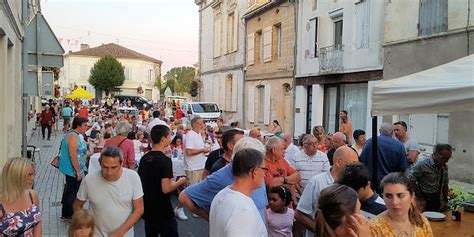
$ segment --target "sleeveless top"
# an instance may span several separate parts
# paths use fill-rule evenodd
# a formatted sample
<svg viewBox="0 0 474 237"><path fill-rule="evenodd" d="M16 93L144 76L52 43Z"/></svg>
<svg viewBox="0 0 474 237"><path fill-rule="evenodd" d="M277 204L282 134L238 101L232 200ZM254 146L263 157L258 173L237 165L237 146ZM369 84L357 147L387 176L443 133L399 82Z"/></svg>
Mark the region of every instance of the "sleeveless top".
<svg viewBox="0 0 474 237"><path fill-rule="evenodd" d="M10 237L17 236L22 236L26 237L33 236L33 230L36 225L41 222L41 213L38 207L34 204L33 199L31 193L29 193L30 200L32 204L30 207L23 211L13 212L7 213L4 208L2 204L0 204L0 210L2 213L2 217L0 220L0 236L6 236Z"/></svg>
<svg viewBox="0 0 474 237"><path fill-rule="evenodd" d="M58 165L59 165L59 171L64 174L69 176L76 177L76 174L71 162L70 157L67 141L67 136L74 133L76 134L78 140L78 144L77 159L80 167L81 173L83 176L86 169L86 160L87 146L81 137L74 131L69 131L64 137L61 142L60 149L60 153Z"/></svg>

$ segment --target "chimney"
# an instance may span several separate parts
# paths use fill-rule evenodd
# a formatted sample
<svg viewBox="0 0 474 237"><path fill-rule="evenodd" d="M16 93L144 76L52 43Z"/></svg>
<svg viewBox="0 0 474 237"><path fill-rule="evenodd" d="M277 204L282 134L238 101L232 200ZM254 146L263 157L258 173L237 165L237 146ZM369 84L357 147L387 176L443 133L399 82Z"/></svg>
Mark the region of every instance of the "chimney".
<svg viewBox="0 0 474 237"><path fill-rule="evenodd" d="M80 49L81 51L87 49L89 49L89 45L87 44L81 43L80 45Z"/></svg>

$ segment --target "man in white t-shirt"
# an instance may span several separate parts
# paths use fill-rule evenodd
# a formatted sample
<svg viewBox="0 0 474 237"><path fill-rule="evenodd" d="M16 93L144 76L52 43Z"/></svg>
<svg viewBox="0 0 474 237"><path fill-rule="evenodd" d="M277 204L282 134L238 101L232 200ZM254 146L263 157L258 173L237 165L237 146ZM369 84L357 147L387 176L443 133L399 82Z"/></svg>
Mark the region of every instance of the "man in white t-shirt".
<svg viewBox="0 0 474 237"><path fill-rule="evenodd" d="M164 121L160 119L160 112L161 111L155 111L152 113L153 119L150 123L149 121L148 125L147 130L146 130L148 134L151 134L151 130L154 126L159 125L164 125L168 127L170 126Z"/></svg>
<svg viewBox="0 0 474 237"><path fill-rule="evenodd" d="M143 196L143 192L141 182L137 172L121 167L122 158L121 149L114 147L105 147L102 152L99 160L102 170L87 174L81 183L74 206L75 211L82 209L85 202L89 201L89 208L95 220L95 229L94 236L104 236L113 237L117 236L134 237L133 227L141 217L144 211Z"/></svg>
<svg viewBox="0 0 474 237"><path fill-rule="evenodd" d="M219 192L214 198L211 205L209 219L209 225L210 237L233 236L251 236L256 237L267 236L267 231L259 212L255 204L250 197L253 191L261 187L265 175L268 170L263 162L264 154L257 150L251 148L247 148L237 152L233 159L232 175L234 176L234 182Z"/></svg>
<svg viewBox="0 0 474 237"><path fill-rule="evenodd" d="M298 203L295 213L295 219L306 228L306 237L315 236L314 229L316 225L315 220L315 214L318 208L318 203L321 190L333 184L335 179L337 179L344 170L347 164L358 162L358 154L351 148L347 146L342 146L337 149L334 154L334 162L331 170L317 175L311 178L307 184Z"/></svg>
<svg viewBox="0 0 474 237"><path fill-rule="evenodd" d="M183 140L185 152L184 153L184 167L186 175L190 185L194 184L200 181L205 164L206 160L205 154L210 151L210 147L206 145L201 135L201 131L203 130L205 125L203 119L199 117L194 117L191 121L192 130L191 130L185 135Z"/></svg>

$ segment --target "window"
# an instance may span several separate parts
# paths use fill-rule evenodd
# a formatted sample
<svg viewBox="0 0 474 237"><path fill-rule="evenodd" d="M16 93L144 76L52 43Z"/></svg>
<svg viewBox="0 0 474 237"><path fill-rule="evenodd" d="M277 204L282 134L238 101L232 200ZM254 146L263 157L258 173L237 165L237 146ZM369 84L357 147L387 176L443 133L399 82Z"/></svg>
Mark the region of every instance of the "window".
<svg viewBox="0 0 474 237"><path fill-rule="evenodd" d="M324 127L326 128L326 132L331 133L338 131L339 121L338 122L339 117L338 113L342 110L347 110L349 118L351 121L353 126L353 130L358 129L366 130L367 104L367 97L368 83L352 83L348 84L326 85L324 91Z"/></svg>
<svg viewBox="0 0 474 237"><path fill-rule="evenodd" d="M369 48L369 35L370 31L369 24L369 19L370 21L369 14L370 13L369 6L370 8L369 0L364 0L366 1L359 1L356 5L356 19L355 42L356 48Z"/></svg>
<svg viewBox="0 0 474 237"><path fill-rule="evenodd" d="M270 62L272 59L272 41L273 39L272 34L273 26L268 26L263 29L263 40L262 49L261 55L264 56L259 58L264 59L260 61L261 63L266 62Z"/></svg>
<svg viewBox="0 0 474 237"><path fill-rule="evenodd" d="M448 0L420 0L418 32L419 36L426 36L438 33L447 31L448 19Z"/></svg>
<svg viewBox="0 0 474 237"><path fill-rule="evenodd" d="M307 106L306 121L306 134L312 134L312 85L308 85L310 86L307 86L307 101L306 108Z"/></svg>
<svg viewBox="0 0 474 237"><path fill-rule="evenodd" d="M151 82L153 79L153 71L154 70L150 69L148 71L148 77Z"/></svg>
<svg viewBox="0 0 474 237"><path fill-rule="evenodd" d="M87 66L85 65L80 65L80 78L83 79L87 79L89 75L89 73L87 71Z"/></svg>
<svg viewBox="0 0 474 237"><path fill-rule="evenodd" d="M277 24L273 26L273 44L272 49L273 53L272 54L274 59L278 59L281 58L282 52L282 35L281 24Z"/></svg>
<svg viewBox="0 0 474 237"><path fill-rule="evenodd" d="M225 107L227 111L231 111L232 110L233 88L233 77L230 73L226 78L225 88L226 92L225 97Z"/></svg>
<svg viewBox="0 0 474 237"><path fill-rule="evenodd" d="M128 80L132 80L132 68L129 67L125 67L124 73L125 75L125 79Z"/></svg>
<svg viewBox="0 0 474 237"><path fill-rule="evenodd" d="M317 8L318 0L313 0L312 10L314 11L318 9Z"/></svg>
<svg viewBox="0 0 474 237"><path fill-rule="evenodd" d="M334 46L337 47L341 47L342 45L343 26L343 20L341 19L334 22Z"/></svg>
<svg viewBox="0 0 474 237"><path fill-rule="evenodd" d="M230 53L234 51L233 46L234 48L234 39L235 41L234 34L234 30L235 22L234 13L232 13L228 15L227 20L227 53Z"/></svg>
<svg viewBox="0 0 474 237"><path fill-rule="evenodd" d="M310 47L312 54L313 57L318 57L318 18L315 18L310 20L310 26L312 30L310 37Z"/></svg>
<svg viewBox="0 0 474 237"><path fill-rule="evenodd" d="M261 86L257 86L258 100L257 115L258 113L258 122L263 123L264 119L264 111L265 93L265 88L262 84Z"/></svg>
<svg viewBox="0 0 474 237"><path fill-rule="evenodd" d="M255 61L257 63L261 63L263 60L263 46L262 31L259 31L255 33L255 41L254 45L256 45L254 52L255 58L254 62Z"/></svg>

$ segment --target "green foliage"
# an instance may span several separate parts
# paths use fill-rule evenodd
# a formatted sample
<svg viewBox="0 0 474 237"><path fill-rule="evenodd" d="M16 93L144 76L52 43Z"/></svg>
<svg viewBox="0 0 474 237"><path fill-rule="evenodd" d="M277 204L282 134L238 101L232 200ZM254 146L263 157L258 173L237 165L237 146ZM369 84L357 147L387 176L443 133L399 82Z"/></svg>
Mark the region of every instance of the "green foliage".
<svg viewBox="0 0 474 237"><path fill-rule="evenodd" d="M112 91L115 91L117 87L122 86L125 80L124 69L121 63L114 57L110 55L106 55L100 59L96 62L91 70L89 81L89 83L97 89L103 90L107 94Z"/></svg>
<svg viewBox="0 0 474 237"><path fill-rule="evenodd" d="M158 75L155 80L154 86L160 91L160 94L163 94L165 89L161 81L161 75Z"/></svg>
<svg viewBox="0 0 474 237"><path fill-rule="evenodd" d="M177 92L178 93L185 93L190 92L191 88L191 84L194 78L195 74L195 69L196 68L192 67L182 66L184 67L176 67L171 69L165 74L164 78L166 82L164 88L169 87L173 93Z"/></svg>
<svg viewBox="0 0 474 237"><path fill-rule="evenodd" d="M448 195L448 204L449 206L454 208L463 202L471 200L474 200L474 194L466 191L461 187L459 186L453 186L455 185L451 186Z"/></svg>

